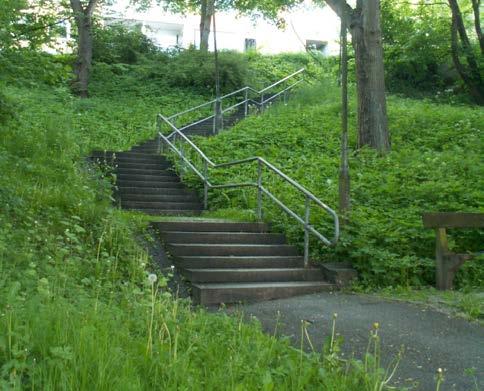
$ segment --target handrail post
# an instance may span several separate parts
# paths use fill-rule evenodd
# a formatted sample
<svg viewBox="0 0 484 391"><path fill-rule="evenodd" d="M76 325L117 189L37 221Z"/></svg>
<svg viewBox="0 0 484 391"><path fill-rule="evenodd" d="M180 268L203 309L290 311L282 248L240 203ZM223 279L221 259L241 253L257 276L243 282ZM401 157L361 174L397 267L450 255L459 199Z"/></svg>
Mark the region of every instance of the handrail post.
<svg viewBox="0 0 484 391"><path fill-rule="evenodd" d="M248 113L248 95L249 91L246 87L244 97L244 117L247 117Z"/></svg>
<svg viewBox="0 0 484 391"><path fill-rule="evenodd" d="M287 105L287 91L285 90L283 94L283 101L284 105Z"/></svg>
<svg viewBox="0 0 484 391"><path fill-rule="evenodd" d="M183 179L185 167L185 163L184 159L185 155L184 156L183 140L180 140L179 148L180 152L180 171L179 175L181 182Z"/></svg>
<svg viewBox="0 0 484 391"><path fill-rule="evenodd" d="M260 105L260 111L263 112L264 110L264 94L261 94Z"/></svg>
<svg viewBox="0 0 484 391"><path fill-rule="evenodd" d="M257 171L258 175L257 180L257 208L256 212L258 220L262 220L262 195L263 197L262 188L262 164L261 160L258 160L258 166Z"/></svg>
<svg viewBox="0 0 484 391"><path fill-rule="evenodd" d="M222 101L218 98L215 103L215 107L214 126L214 134L218 134L219 132L223 130L223 118L222 105Z"/></svg>
<svg viewBox="0 0 484 391"><path fill-rule="evenodd" d="M204 210L207 210L208 208L208 164L206 160L204 160L203 174L204 180L204 201L203 199L204 206Z"/></svg>
<svg viewBox="0 0 484 391"><path fill-rule="evenodd" d="M311 201L309 197L306 197L305 204L305 214L304 235L304 266L306 269L309 265L309 233L310 211L310 201Z"/></svg>

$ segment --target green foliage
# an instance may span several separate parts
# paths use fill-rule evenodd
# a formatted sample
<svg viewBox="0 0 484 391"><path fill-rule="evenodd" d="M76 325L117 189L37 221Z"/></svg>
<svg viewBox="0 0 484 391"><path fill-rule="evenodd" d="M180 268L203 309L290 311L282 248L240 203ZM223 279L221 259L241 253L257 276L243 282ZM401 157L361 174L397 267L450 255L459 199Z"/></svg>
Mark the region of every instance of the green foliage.
<svg viewBox="0 0 484 391"><path fill-rule="evenodd" d="M362 284L366 286L419 285L434 284L434 231L422 228L421 213L428 211L477 211L483 208L482 188L483 168L481 163L483 112L477 109L433 104L428 102L389 97L389 120L392 137L392 152L383 158L370 149L363 149L350 155L350 165L352 210L349 225L344 229L340 243L335 250L326 248L315 240L311 242L313 259L338 259L353 262L359 271ZM238 124L230 131L209 139L197 139L198 146L217 163L261 155L300 183L330 206L337 206L340 135L340 117L339 90L332 84L327 82L320 86L301 91L288 106L276 106L263 115L250 118ZM209 205L214 209L239 207L255 210L255 193L251 190L234 189L224 191L218 190L211 192ZM304 216L304 199L298 192L267 171L263 173L264 186L300 215ZM292 242L302 247L304 231L292 219L283 214L278 206L265 199L265 218L287 234ZM211 183L256 182L256 167L242 167L211 173ZM452 242L458 251L479 251L484 238L479 230L451 230ZM458 274L457 281L459 285L482 286L484 278L482 261L467 262ZM331 226L325 214L313 208L311 212L311 223L327 236L331 236ZM353 109L350 120L350 128L356 129L356 114ZM354 132L349 142L356 144ZM193 177L194 186L199 186L198 181Z"/></svg>
<svg viewBox="0 0 484 391"><path fill-rule="evenodd" d="M172 58L167 67L163 71L168 84L173 87L190 88L203 92L209 91L213 91L215 86L215 66L213 53L204 52L193 49L189 49L181 52ZM219 54L219 67L221 86L222 91L229 92L240 88L246 84L247 78L247 61L245 55L231 51L221 51Z"/></svg>
<svg viewBox="0 0 484 391"><path fill-rule="evenodd" d="M0 51L6 49L24 47L27 45L31 49L38 48L43 44L48 43L55 33L54 29L48 27L58 22L59 14L56 3L51 1L41 0L33 2L26 0L2 0L0 3Z"/></svg>
<svg viewBox="0 0 484 391"><path fill-rule="evenodd" d="M73 57L66 55L53 56L45 53L24 49L22 50L8 50L0 51L0 68L2 71L0 74L0 80L6 83L31 87L47 86L65 87L67 82L72 77L72 67Z"/></svg>
<svg viewBox="0 0 484 391"><path fill-rule="evenodd" d="M133 64L138 62L140 56L148 56L157 53L157 47L138 29L134 30L128 29L121 24L117 24L104 27L97 27L93 29L93 62L103 62L109 64L121 63L128 64Z"/></svg>
<svg viewBox="0 0 484 391"><path fill-rule="evenodd" d="M6 96L20 108L16 117L0 124L0 300L0 389L79 389L83 390L142 389L282 389L372 390L381 385L383 373L379 368L365 366L369 356L362 362L340 358L335 341L327 353L306 353L290 346L290 341L265 335L256 321L243 322L243 317L207 313L200 309L192 310L188 302L173 299L166 289L166 277L159 275L156 284L149 284L147 272L156 268L134 238L145 235L146 219L139 215L120 211L111 207L111 179L82 159L92 148L123 149L152 135L153 115L162 105L167 112L175 112L188 105L196 104L201 97L178 90L154 90L146 83L143 97L127 88L122 95L94 79L97 97L81 100L71 96L66 89L30 79L36 74L25 72L27 79L5 86ZM127 81L113 73L125 88Z"/></svg>
<svg viewBox="0 0 484 391"><path fill-rule="evenodd" d="M450 33L451 19L451 13L449 7L444 3L431 3L421 2L416 6L404 1L384 0L382 4L382 25L385 59L386 84L389 90L410 95L422 95L433 96L438 99L452 102L458 99L465 102L469 101L464 92L464 88L458 74L454 68L451 55L451 37ZM472 9L466 5L462 10L468 19L472 20ZM469 31L474 45L478 46L473 29L473 25L469 23Z"/></svg>

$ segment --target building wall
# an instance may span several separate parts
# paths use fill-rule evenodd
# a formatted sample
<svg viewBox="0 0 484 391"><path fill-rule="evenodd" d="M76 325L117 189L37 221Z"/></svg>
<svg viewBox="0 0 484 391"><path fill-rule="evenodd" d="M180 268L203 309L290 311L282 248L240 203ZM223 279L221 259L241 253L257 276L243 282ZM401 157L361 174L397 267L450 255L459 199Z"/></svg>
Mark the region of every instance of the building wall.
<svg viewBox="0 0 484 391"><path fill-rule="evenodd" d="M255 39L257 50L265 54L272 54L284 52L299 52L304 51L307 40L323 42L327 45L322 50L325 55L337 55L339 51L338 39L339 35L339 21L335 14L328 7L320 8L306 1L302 7L282 15L287 23L284 29L279 29L274 25L260 18L254 21L247 17L238 16L235 12L224 12L216 15L218 48L245 51L246 39ZM123 2L118 1L115 9L111 6L110 11L109 23L116 21L122 21L129 24L133 23L142 25L142 31L158 45L164 48L176 46L187 48L191 45L199 46L199 16L195 15L180 16L164 12L160 7L153 7L145 12L138 12L131 8L123 8ZM211 33L210 42L210 49L213 50L213 36Z"/></svg>

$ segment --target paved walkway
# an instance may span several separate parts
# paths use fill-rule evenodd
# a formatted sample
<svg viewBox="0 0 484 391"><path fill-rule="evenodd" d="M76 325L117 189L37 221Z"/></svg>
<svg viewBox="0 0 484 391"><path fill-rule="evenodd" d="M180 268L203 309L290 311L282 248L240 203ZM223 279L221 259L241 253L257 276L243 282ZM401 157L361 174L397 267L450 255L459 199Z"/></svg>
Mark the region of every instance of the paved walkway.
<svg viewBox="0 0 484 391"><path fill-rule="evenodd" d="M382 345L382 358L384 367L395 357L401 346L405 345L405 352L396 375L394 385L403 386L413 386L418 390L435 390L435 373L438 367L445 370L445 382L440 390L476 390L476 377L479 390L484 389L484 327L427 308L419 305L390 301L363 295L355 295L339 293L323 293L307 296L243 305L238 308L248 315L255 315L268 333L274 331L278 310L280 314L279 332L290 337L299 345L302 318L313 322L307 327L314 346L321 346L325 339L330 334L333 314L337 313L337 331L344 337L343 350L345 356L361 357L367 347L369 331L374 322L379 322ZM475 368L475 377L464 374L469 368ZM235 310L236 307L228 307L229 311Z"/></svg>

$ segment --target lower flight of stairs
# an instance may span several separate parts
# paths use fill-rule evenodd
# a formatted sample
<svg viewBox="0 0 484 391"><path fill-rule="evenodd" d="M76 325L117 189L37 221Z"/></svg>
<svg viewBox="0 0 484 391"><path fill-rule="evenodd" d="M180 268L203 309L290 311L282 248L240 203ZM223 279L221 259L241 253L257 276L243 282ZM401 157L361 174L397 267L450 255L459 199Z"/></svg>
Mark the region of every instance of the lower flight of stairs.
<svg viewBox="0 0 484 391"><path fill-rule="evenodd" d="M187 189L174 170L173 166L165 157L160 155L158 151L159 147L157 140L151 140L136 146L125 152L103 151L94 151L90 157L99 162L105 163L116 176L116 197L123 209L137 210L147 214L156 215L195 215L200 214L203 208L195 193Z"/></svg>
<svg viewBox="0 0 484 391"><path fill-rule="evenodd" d="M326 281L322 269L315 267L304 268L303 259L295 247L287 244L284 235L271 233L265 223L252 223L217 220L195 220L189 221L175 220L151 223L159 232L164 243L176 266L191 284L194 301L203 305L274 299L331 290L336 286Z"/></svg>

